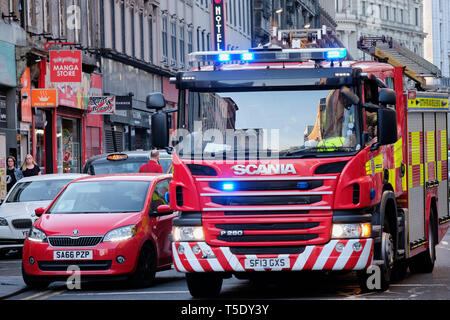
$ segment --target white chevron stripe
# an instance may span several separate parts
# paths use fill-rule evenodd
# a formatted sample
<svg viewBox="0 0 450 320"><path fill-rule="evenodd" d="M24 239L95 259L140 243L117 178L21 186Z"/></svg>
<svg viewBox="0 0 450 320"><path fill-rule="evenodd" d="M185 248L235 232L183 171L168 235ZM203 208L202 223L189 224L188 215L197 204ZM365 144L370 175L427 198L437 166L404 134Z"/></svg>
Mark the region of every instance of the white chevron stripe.
<svg viewBox="0 0 450 320"><path fill-rule="evenodd" d="M188 243L186 243L184 253L186 257L189 264L190 264L194 271L199 272L204 272L203 268L202 267L198 261L196 257Z"/></svg>
<svg viewBox="0 0 450 320"><path fill-rule="evenodd" d="M296 261L292 267L291 270L302 270L308 259L310 255L313 250L314 246L307 246L305 249L305 251L299 255Z"/></svg>
<svg viewBox="0 0 450 320"><path fill-rule="evenodd" d="M364 246L362 254L361 254L357 264L356 265L353 269L354 270L360 270L364 269L365 266L370 258L370 253L372 245L373 240L371 239L367 239L366 242L365 246Z"/></svg>
<svg viewBox="0 0 450 320"><path fill-rule="evenodd" d="M336 240L332 240L324 247L323 248L313 267L312 266L312 270L322 270L329 257L333 251L335 247L337 242Z"/></svg>
<svg viewBox="0 0 450 320"><path fill-rule="evenodd" d="M175 243L172 243L172 249L174 260L174 262L176 266L178 271L183 272L187 272L182 263L180 260L180 258L175 246Z"/></svg>
<svg viewBox="0 0 450 320"><path fill-rule="evenodd" d="M348 240L343 250L337 260L334 266L333 265L333 270L343 270L343 269L348 261L353 251L353 246L354 240Z"/></svg>
<svg viewBox="0 0 450 320"><path fill-rule="evenodd" d="M208 258L205 260L207 260L211 267L214 271L224 271L224 270L217 258ZM213 250L204 242L198 242L197 244L199 245L203 252L209 251L213 252Z"/></svg>
<svg viewBox="0 0 450 320"><path fill-rule="evenodd" d="M228 247L223 247L219 248L221 249L226 259L234 271L245 271L245 270L240 263L236 256L233 255Z"/></svg>

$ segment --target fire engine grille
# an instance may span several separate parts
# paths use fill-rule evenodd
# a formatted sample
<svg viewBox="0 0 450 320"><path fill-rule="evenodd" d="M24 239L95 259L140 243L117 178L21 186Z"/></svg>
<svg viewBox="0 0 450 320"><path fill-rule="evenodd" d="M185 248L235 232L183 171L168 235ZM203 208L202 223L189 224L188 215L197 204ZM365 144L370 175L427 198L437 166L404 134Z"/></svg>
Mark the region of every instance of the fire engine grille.
<svg viewBox="0 0 450 320"><path fill-rule="evenodd" d="M67 267L74 265L79 267L81 271L102 270L107 270L111 268L112 261L110 260L83 261L79 261L38 261L38 265L40 270L45 271L67 271Z"/></svg>
<svg viewBox="0 0 450 320"><path fill-rule="evenodd" d="M233 191L278 191L299 190L299 185L301 184L303 190L309 190L317 188L323 186L323 180L284 180L282 181L239 181L238 183L234 183L234 187ZM223 185L227 181L214 181L209 183L210 187L217 190L222 190Z"/></svg>
<svg viewBox="0 0 450 320"><path fill-rule="evenodd" d="M15 229L30 229L32 225L32 220L30 219L14 219L16 220L12 220L12 224Z"/></svg>
<svg viewBox="0 0 450 320"><path fill-rule="evenodd" d="M48 239L51 246L56 247L86 247L95 246L101 242L103 238L102 236L87 236L85 237L80 237L76 238L68 237L49 237Z"/></svg>
<svg viewBox="0 0 450 320"><path fill-rule="evenodd" d="M239 255L262 254L300 254L305 251L305 246L278 246L274 247L258 246L253 246L249 247L230 247L230 251L234 254Z"/></svg>
<svg viewBox="0 0 450 320"><path fill-rule="evenodd" d="M320 226L320 222L288 222L280 223L276 222L274 223L240 223L220 224L216 224L215 227L220 230L215 239L226 242L283 242L287 241L291 242L306 241L316 239L319 235L312 230L306 231ZM267 231L267 233L261 234L260 231Z"/></svg>
<svg viewBox="0 0 450 320"><path fill-rule="evenodd" d="M227 216L232 216L253 215L292 215L303 214L307 214L310 212L307 210L276 210L258 211L254 210L256 211L226 211L223 213Z"/></svg>
<svg viewBox="0 0 450 320"><path fill-rule="evenodd" d="M310 196L280 196L222 196L212 197L211 201L214 203L226 206L234 206L257 205L304 205L316 203L322 201L322 196L318 195Z"/></svg>

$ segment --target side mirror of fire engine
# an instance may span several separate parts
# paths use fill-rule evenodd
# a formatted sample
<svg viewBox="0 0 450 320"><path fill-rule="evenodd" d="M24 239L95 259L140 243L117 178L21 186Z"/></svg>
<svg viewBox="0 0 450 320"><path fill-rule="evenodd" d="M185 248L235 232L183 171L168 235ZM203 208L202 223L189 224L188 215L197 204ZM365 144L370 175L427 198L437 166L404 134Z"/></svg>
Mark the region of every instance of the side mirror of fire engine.
<svg viewBox="0 0 450 320"><path fill-rule="evenodd" d="M149 109L154 109L159 110L165 107L166 106L166 102L164 97L163 94L158 92L159 93L152 93L147 96L146 101L146 107Z"/></svg>
<svg viewBox="0 0 450 320"><path fill-rule="evenodd" d="M397 129L396 110L389 108L379 108L377 113L378 137L378 145L386 145L394 143L397 141Z"/></svg>
<svg viewBox="0 0 450 320"><path fill-rule="evenodd" d="M396 95L394 90L386 88L381 88L379 92L379 103L386 106L387 105L396 105Z"/></svg>

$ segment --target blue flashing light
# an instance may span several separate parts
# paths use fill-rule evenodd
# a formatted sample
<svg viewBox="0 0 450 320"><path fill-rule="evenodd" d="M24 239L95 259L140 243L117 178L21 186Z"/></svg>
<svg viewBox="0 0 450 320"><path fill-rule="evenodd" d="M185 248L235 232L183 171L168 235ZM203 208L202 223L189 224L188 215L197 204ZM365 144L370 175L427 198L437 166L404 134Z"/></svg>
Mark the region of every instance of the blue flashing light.
<svg viewBox="0 0 450 320"><path fill-rule="evenodd" d="M339 48L341 49L327 51L326 54L326 59L329 60L336 60L345 58L347 55L347 50L344 48Z"/></svg>
<svg viewBox="0 0 450 320"><path fill-rule="evenodd" d="M300 189L308 189L309 185L309 183L307 182L299 182L298 184L297 182L297 187Z"/></svg>
<svg viewBox="0 0 450 320"><path fill-rule="evenodd" d="M230 61L230 54L226 53L221 53L220 55L219 53L218 60L222 62Z"/></svg>
<svg viewBox="0 0 450 320"><path fill-rule="evenodd" d="M234 184L232 183L223 183L222 185L222 189L225 191L230 191L234 190Z"/></svg>
<svg viewBox="0 0 450 320"><path fill-rule="evenodd" d="M241 59L245 61L249 61L254 60L254 54L252 53L246 52L248 53L244 53L241 55Z"/></svg>
<svg viewBox="0 0 450 320"><path fill-rule="evenodd" d="M166 191L165 195L164 199L165 197L165 201L166 203L170 203L170 201L169 192L167 192Z"/></svg>
<svg viewBox="0 0 450 320"><path fill-rule="evenodd" d="M371 189L370 192L370 200L376 199L375 198L376 194L375 189Z"/></svg>

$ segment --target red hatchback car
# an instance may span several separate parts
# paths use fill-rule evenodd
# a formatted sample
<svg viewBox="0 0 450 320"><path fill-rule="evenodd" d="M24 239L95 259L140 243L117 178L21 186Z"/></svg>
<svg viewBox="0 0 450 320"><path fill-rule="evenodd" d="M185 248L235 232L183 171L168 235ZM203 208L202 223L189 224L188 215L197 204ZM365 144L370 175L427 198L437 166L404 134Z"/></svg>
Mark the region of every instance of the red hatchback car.
<svg viewBox="0 0 450 320"><path fill-rule="evenodd" d="M31 287L45 288L50 282L67 279L72 273L68 273L69 266L77 266L80 272L81 280L106 276L110 278L127 278L134 286L150 286L157 271L169 269L172 263L171 247L169 238L173 219L177 215L170 210L166 198L171 175L147 174L120 174L87 177L75 180L68 184L54 200L47 209L35 209L40 218L36 221L24 243L22 272L25 283Z"/></svg>

